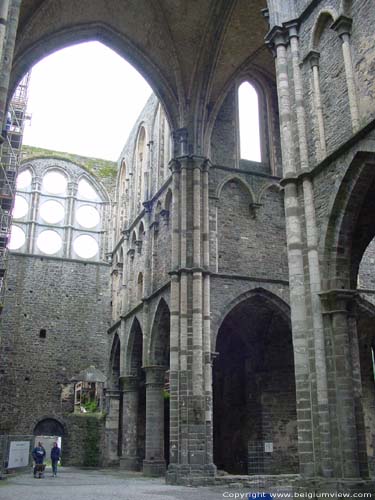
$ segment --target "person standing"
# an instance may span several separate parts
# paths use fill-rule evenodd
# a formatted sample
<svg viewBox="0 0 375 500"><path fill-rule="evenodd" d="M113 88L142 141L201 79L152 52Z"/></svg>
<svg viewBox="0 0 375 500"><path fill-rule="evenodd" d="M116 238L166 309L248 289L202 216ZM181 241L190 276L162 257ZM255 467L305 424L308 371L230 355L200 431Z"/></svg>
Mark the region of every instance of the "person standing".
<svg viewBox="0 0 375 500"><path fill-rule="evenodd" d="M57 465L61 455L61 450L58 446L58 442L54 442L51 451L52 471L53 474L52 474L55 478L57 475Z"/></svg>
<svg viewBox="0 0 375 500"><path fill-rule="evenodd" d="M43 465L44 459L46 455L46 452L41 442L38 442L38 446L37 446L33 449L32 456L34 460L35 463L34 468L34 478L37 478L37 472L39 472L39 478L41 478L43 474Z"/></svg>

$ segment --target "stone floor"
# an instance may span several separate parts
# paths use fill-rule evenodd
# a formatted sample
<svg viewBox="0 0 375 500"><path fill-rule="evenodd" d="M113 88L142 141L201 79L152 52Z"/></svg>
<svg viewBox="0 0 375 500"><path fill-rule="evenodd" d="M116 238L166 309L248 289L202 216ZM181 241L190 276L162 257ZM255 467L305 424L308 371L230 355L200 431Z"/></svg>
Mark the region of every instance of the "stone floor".
<svg viewBox="0 0 375 500"><path fill-rule="evenodd" d="M112 500L116 499L127 500L219 500L227 498L247 499L247 491L235 485L211 487L187 487L166 485L164 479L146 478L139 474L110 469L100 470L87 470L75 468L60 468L56 478L52 477L50 470L46 472L44 479L34 479L31 472L8 476L6 480L0 482L0 500L7 500L90 500ZM234 496L235 493L243 496Z"/></svg>

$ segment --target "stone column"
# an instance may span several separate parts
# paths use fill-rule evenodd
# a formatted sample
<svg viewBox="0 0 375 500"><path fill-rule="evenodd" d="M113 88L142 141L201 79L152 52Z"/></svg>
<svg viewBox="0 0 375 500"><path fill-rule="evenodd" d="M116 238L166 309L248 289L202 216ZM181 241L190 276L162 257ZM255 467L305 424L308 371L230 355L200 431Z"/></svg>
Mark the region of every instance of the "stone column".
<svg viewBox="0 0 375 500"><path fill-rule="evenodd" d="M288 23L293 71L295 104L297 123L300 166L302 172L306 172L302 180L306 235L307 243L308 270L310 289L311 312L313 331L314 353L318 410L320 457L320 473L324 476L332 476L332 467L328 394L326 360L323 321L319 294L321 290L321 280L318 250L318 236L317 232L313 185L309 175L309 162L306 132L306 121L302 80L299 61L299 42L296 22Z"/></svg>
<svg viewBox="0 0 375 500"><path fill-rule="evenodd" d="M0 62L0 125L3 125L5 116L8 94L8 90L13 59L14 50L18 24L21 0L11 0L7 12L7 16L5 28L5 42L2 51L2 58Z"/></svg>
<svg viewBox="0 0 375 500"><path fill-rule="evenodd" d="M123 292L123 299L121 315L128 311L130 306L130 290L129 286L130 274L130 257L129 253L130 249L130 232L127 230L123 231L124 241L124 268L123 283L124 287Z"/></svg>
<svg viewBox="0 0 375 500"><path fill-rule="evenodd" d="M326 332L331 348L331 376L335 382L334 389L334 400L331 409L334 415L331 425L331 431L333 436L334 470L336 477L351 478L356 478L360 477L359 456L359 446L357 433L354 396L353 371L349 326L348 322L350 305L355 297L356 292L352 290L331 290L321 293L322 302L324 310L326 326Z"/></svg>
<svg viewBox="0 0 375 500"><path fill-rule="evenodd" d="M306 304L305 275L303 256L302 223L301 224L302 212L299 200L296 160L294 156L294 141L291 117L292 111L288 72L287 47L287 41L284 31L280 28L276 27L270 32L268 40L276 49L276 70L279 104L284 179L282 183L284 190L286 229L288 256L290 298L295 370L298 443L300 470L304 476L314 476L317 472L317 458L314 443L315 439L312 418L313 407L309 353L308 346L308 324Z"/></svg>
<svg viewBox="0 0 375 500"><path fill-rule="evenodd" d="M314 109L314 113L316 117L317 129L318 141L316 154L317 156L317 160L320 161L324 159L327 155L324 123L323 110L321 96L320 86L319 63L320 54L316 51L311 51L307 57L311 68L312 74L313 100Z"/></svg>
<svg viewBox="0 0 375 500"><path fill-rule="evenodd" d="M337 31L342 41L342 48L345 70L349 102L352 124L352 128L354 133L359 130L360 125L358 105L352 60L350 42L350 38L352 23L352 19L342 15L335 22L331 27L333 29Z"/></svg>
<svg viewBox="0 0 375 500"><path fill-rule="evenodd" d="M172 173L172 192L171 225L171 283L170 316L170 463L172 466L178 463L179 455L179 372L180 332L180 290L179 277L176 273L180 257L180 222L179 213L180 205L179 201L180 197L180 164L176 160L170 161L170 166Z"/></svg>
<svg viewBox="0 0 375 500"><path fill-rule="evenodd" d="M360 473L363 478L369 478L369 468L367 452L366 432L364 416L362 383L359 342L357 327L357 311L358 303L353 301L348 312L348 326L350 334L349 340L350 344L350 348L353 370L353 385L356 423L359 446L358 447Z"/></svg>
<svg viewBox="0 0 375 500"><path fill-rule="evenodd" d="M165 373L167 368L163 366L149 366L144 368L146 375L146 444L145 459L143 462L143 473L148 476L160 476L164 474L166 470L166 466L164 454L164 395Z"/></svg>
<svg viewBox="0 0 375 500"><path fill-rule="evenodd" d="M72 257L72 250L73 228L75 212L75 198L77 191L77 187L78 187L76 182L70 182L68 185L68 189L67 206L65 207L66 215L67 215L65 223L67 224L67 236L65 244L65 255L68 259Z"/></svg>
<svg viewBox="0 0 375 500"><path fill-rule="evenodd" d="M140 459L138 455L137 439L138 433L138 413L139 391L139 379L135 376L125 376L120 378L120 382L122 386L123 397L122 400L123 405L122 416L122 456L120 459L120 467L126 470L140 470Z"/></svg>
<svg viewBox="0 0 375 500"><path fill-rule="evenodd" d="M7 22L9 7L9 0L2 0L0 3L0 62L1 60L3 55L3 51L6 33Z"/></svg>
<svg viewBox="0 0 375 500"><path fill-rule="evenodd" d="M34 253L35 247L36 232L37 222L38 210L40 199L40 192L42 180L40 176L34 176L32 182L30 202L32 212L30 218L31 221L28 238L28 253Z"/></svg>
<svg viewBox="0 0 375 500"><path fill-rule="evenodd" d="M175 158L171 163L173 175L172 241L171 302L170 412L170 463L168 468L167 481L171 483L187 483L207 481L214 476L216 469L212 461L212 392L210 324L210 284L208 268L209 263L208 162L206 158L185 154ZM187 151L184 136L181 141L181 152Z"/></svg>
<svg viewBox="0 0 375 500"><path fill-rule="evenodd" d="M119 457L119 447L118 443L119 435L119 424L120 402L120 390L106 390L106 405L107 415L105 421L105 427L106 445L107 455L106 460L108 464L118 463Z"/></svg>

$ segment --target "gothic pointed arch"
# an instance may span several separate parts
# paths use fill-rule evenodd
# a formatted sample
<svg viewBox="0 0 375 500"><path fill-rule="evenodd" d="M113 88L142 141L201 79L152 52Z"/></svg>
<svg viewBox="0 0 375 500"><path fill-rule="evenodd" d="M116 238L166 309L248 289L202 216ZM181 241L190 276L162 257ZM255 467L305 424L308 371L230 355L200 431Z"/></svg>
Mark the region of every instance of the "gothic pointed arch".
<svg viewBox="0 0 375 500"><path fill-rule="evenodd" d="M139 377L141 369L143 365L143 334L141 324L136 316L132 321L129 333L128 340L126 347L125 358L125 374L129 376Z"/></svg>
<svg viewBox="0 0 375 500"><path fill-rule="evenodd" d="M296 394L294 372L294 359L291 328L287 304L267 289L256 288L241 295L225 307L214 343L216 355L213 367L214 449L214 460L217 467L231 474L269 474L292 473L298 472ZM264 451L264 442L273 442L272 459Z"/></svg>
<svg viewBox="0 0 375 500"><path fill-rule="evenodd" d="M170 336L170 310L164 298L161 298L158 304L154 317L151 330L151 335L149 353L149 364L154 365L163 366L167 368L169 364Z"/></svg>
<svg viewBox="0 0 375 500"><path fill-rule="evenodd" d="M109 370L110 376L109 381L111 388L120 389L119 381L121 368L121 342L118 333L115 333L112 343L109 362Z"/></svg>

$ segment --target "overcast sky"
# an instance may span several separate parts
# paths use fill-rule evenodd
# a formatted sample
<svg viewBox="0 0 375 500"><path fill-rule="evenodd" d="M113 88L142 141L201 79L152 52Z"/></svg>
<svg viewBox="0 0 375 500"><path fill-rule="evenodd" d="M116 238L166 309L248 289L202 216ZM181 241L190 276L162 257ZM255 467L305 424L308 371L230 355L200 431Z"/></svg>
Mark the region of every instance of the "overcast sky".
<svg viewBox="0 0 375 500"><path fill-rule="evenodd" d="M28 113L32 115L30 124L26 124L24 136L24 144L71 153L117 161L131 129L152 92L151 88L135 69L122 58L110 49L98 42L88 42L60 50L39 62L32 70L29 91ZM260 161L258 123L258 114L256 93L248 83L240 87L240 112L241 158Z"/></svg>
<svg viewBox="0 0 375 500"><path fill-rule="evenodd" d="M28 111L32 116L30 125L25 126L24 144L55 150L116 161L131 129L152 91L148 84L132 66L110 49L97 42L88 42L58 51L39 62L32 70L29 91Z"/></svg>

